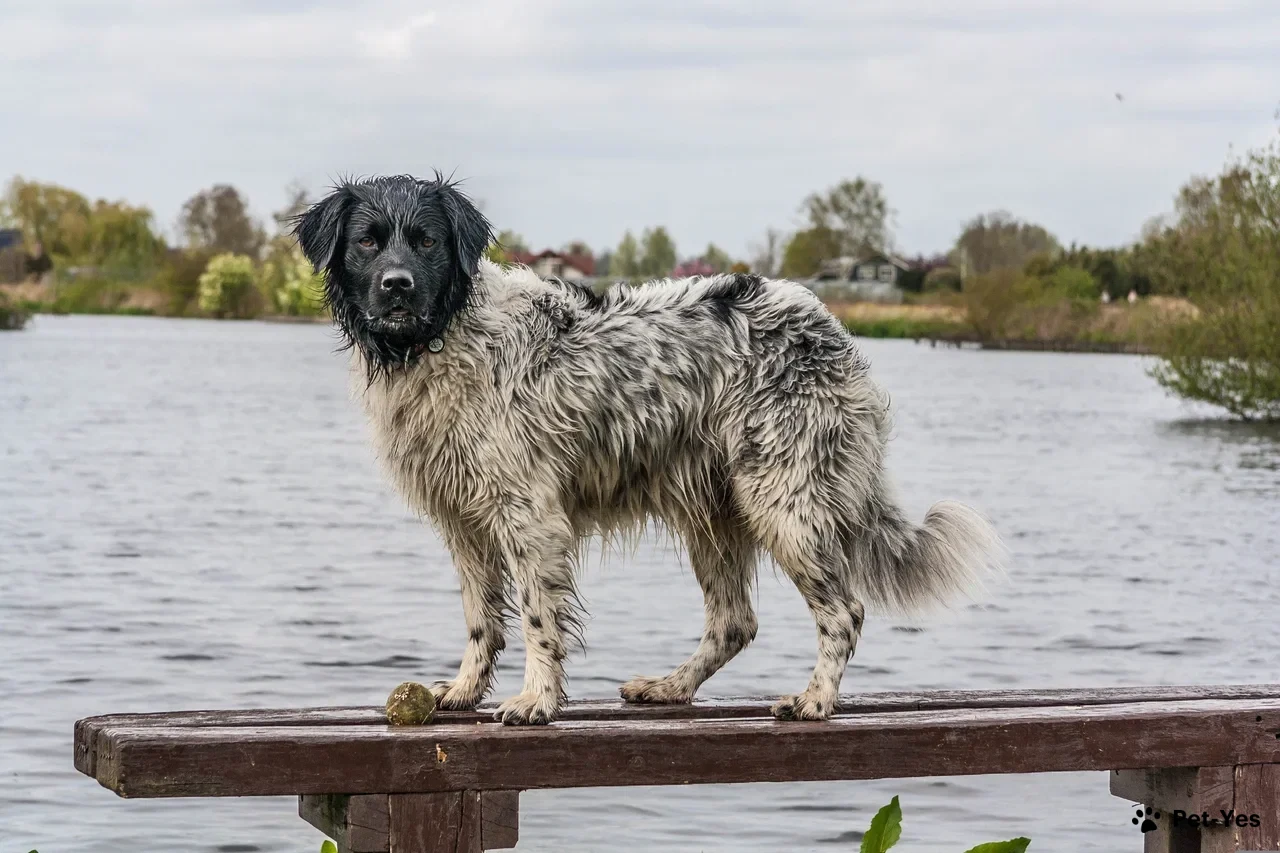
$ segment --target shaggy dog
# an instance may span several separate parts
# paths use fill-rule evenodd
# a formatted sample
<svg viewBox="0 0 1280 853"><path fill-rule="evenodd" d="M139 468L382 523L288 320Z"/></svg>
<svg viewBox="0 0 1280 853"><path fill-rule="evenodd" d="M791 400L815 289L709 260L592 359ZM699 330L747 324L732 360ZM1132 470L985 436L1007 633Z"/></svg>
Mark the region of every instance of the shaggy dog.
<svg viewBox="0 0 1280 853"><path fill-rule="evenodd" d="M581 638L574 572L587 536L634 531L649 519L660 519L682 540L705 599L705 629L692 656L665 677L637 677L620 688L624 700L641 703L688 703L702 683L740 652L757 634L752 589L761 552L770 555L801 592L817 625L818 660L807 688L772 707L777 719L824 720L836 711L840 682L864 624L864 603L902 610L948 598L995 566L1001 543L982 516L960 503L938 502L918 527L905 518L892 496L883 461L891 424L887 396L873 381L853 338L808 289L743 273L614 287L602 296L570 283L542 279L524 267L499 267L482 257L493 236L488 222L458 188L437 174L433 181L391 176L344 183L298 218L295 232L307 257L326 278L326 299L351 349L379 457L411 507L435 522L456 563L469 638L457 678L431 686L442 708L473 708L488 694L516 591L527 652L523 690L500 705L494 717L508 724L542 724L555 719L565 699L563 664L571 637Z"/></svg>

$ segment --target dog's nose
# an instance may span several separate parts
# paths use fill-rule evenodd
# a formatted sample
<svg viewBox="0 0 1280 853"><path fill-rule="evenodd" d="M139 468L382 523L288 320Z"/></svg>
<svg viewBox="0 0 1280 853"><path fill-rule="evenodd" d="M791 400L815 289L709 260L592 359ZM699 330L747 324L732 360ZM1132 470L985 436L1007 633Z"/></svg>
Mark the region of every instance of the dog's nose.
<svg viewBox="0 0 1280 853"><path fill-rule="evenodd" d="M391 291L400 290L407 291L412 290L414 284L412 275L407 270L399 269L393 269L386 272L381 276L380 285L384 291Z"/></svg>

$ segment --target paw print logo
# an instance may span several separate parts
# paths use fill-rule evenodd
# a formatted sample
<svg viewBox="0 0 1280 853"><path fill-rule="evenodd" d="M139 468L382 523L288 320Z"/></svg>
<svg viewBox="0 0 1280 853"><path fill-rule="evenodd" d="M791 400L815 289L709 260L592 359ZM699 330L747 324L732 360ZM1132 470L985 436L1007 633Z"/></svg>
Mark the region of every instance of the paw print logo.
<svg viewBox="0 0 1280 853"><path fill-rule="evenodd" d="M1136 810L1135 816L1131 821L1134 825L1139 826L1141 832L1145 834L1158 828L1156 821L1161 817L1160 811L1154 811L1149 806L1144 809L1140 808Z"/></svg>

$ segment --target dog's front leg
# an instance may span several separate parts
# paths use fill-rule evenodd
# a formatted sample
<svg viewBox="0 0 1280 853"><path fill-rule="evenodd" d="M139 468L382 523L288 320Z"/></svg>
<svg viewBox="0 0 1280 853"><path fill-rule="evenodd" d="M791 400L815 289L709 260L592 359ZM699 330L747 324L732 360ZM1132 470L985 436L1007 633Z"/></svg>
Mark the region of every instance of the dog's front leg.
<svg viewBox="0 0 1280 853"><path fill-rule="evenodd" d="M560 512L548 510L501 537L503 551L520 591L520 610L526 649L525 677L521 693L503 702L496 711L495 718L508 725L546 724L555 719L565 699L563 662L566 656L566 629L577 624L577 605L572 558L573 537L567 518Z"/></svg>
<svg viewBox="0 0 1280 853"><path fill-rule="evenodd" d="M440 526L447 545L452 555L459 578L468 640L459 671L454 680L433 683L430 688L441 708L453 710L467 710L475 708L488 693L492 685L497 657L505 647L505 616L511 608L507 593L509 581L494 543L468 529L460 521L444 520Z"/></svg>

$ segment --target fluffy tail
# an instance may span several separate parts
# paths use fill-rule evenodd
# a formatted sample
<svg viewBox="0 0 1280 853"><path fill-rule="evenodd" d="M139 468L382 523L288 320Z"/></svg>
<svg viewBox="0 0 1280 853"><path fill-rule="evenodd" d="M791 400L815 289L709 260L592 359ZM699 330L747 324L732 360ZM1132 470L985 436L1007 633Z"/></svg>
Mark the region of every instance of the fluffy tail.
<svg viewBox="0 0 1280 853"><path fill-rule="evenodd" d="M984 586L986 580L1003 572L1006 550L991 524L978 512L964 504L952 501L938 502L930 508L920 526L910 523L893 500L875 501L868 514L868 524L851 542L850 561L855 583L870 605L880 610L901 613L919 612L945 603L958 596L975 594Z"/></svg>

